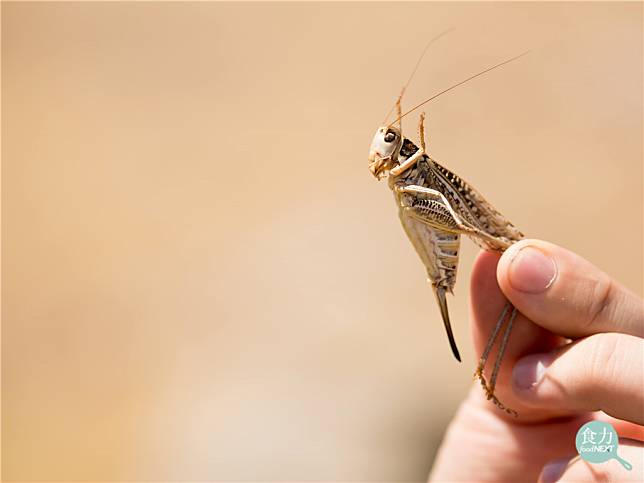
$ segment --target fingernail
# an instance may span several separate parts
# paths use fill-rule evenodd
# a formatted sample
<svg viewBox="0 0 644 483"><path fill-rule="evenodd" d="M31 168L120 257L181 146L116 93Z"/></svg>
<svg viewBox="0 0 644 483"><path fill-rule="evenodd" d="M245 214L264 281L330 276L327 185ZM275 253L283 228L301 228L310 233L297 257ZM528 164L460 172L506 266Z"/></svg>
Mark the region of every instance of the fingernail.
<svg viewBox="0 0 644 483"><path fill-rule="evenodd" d="M554 260L539 249L531 246L527 246L520 249L511 262L508 273L509 281L513 288L519 291L535 294L541 293L551 286L555 279L557 272L557 268Z"/></svg>
<svg viewBox="0 0 644 483"><path fill-rule="evenodd" d="M541 472L541 476L539 480L540 483L554 483L558 481L563 474L570 461L570 458L564 458L562 459L554 460L545 465Z"/></svg>
<svg viewBox="0 0 644 483"><path fill-rule="evenodd" d="M544 354L534 354L523 358L518 361L513 368L512 379L513 385L520 390L525 390L530 389L538 385L543 378L547 368L551 364L552 358L550 354L542 353Z"/></svg>

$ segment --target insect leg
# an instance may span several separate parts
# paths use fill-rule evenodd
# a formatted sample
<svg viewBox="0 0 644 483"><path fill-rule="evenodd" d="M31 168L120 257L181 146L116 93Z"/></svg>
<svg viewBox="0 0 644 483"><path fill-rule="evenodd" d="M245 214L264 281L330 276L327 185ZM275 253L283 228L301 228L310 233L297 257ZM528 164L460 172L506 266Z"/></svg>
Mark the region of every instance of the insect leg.
<svg viewBox="0 0 644 483"><path fill-rule="evenodd" d="M487 342L483 353L480 359L475 373L475 377L480 379L486 388L487 390L487 383L484 382L483 375L483 370L495 341L502 326L506 318L507 312L509 308L510 304L507 302Z"/></svg>
<svg viewBox="0 0 644 483"><path fill-rule="evenodd" d="M507 302L489 338L476 370L475 377L479 379L486 393L487 399L493 401L496 406L510 414L517 416L517 412L510 408L505 406L494 394L495 387L502 360L517 313L517 309ZM492 374L490 379L490 383L488 384L483 373L483 370L498 334L505 321L509 308L512 308L507 326L504 331L497 356L496 357Z"/></svg>
<svg viewBox="0 0 644 483"><path fill-rule="evenodd" d="M400 186L395 189L400 193L404 193L419 196L429 197L439 202L450 212L451 218L455 221L458 226L458 230L454 230L454 226L446 227L431 225L438 228L442 228L454 232L462 233L482 241L488 246L493 247L502 251L508 247L510 243L499 238L495 237L463 220L452 207L444 194L436 190L417 185L409 185L405 186Z"/></svg>
<svg viewBox="0 0 644 483"><path fill-rule="evenodd" d="M425 135L424 122L425 118L425 114L426 113L422 112L419 119L419 135L421 147L421 151L424 153L426 152Z"/></svg>
<svg viewBox="0 0 644 483"><path fill-rule="evenodd" d="M512 311L508 323L507 327L505 329L501 342L490 381L489 388L490 392L493 394L495 387L496 381L502 360L508 341L513 325L515 319L517 314L517 309L512 306Z"/></svg>
<svg viewBox="0 0 644 483"><path fill-rule="evenodd" d="M439 191L421 186L417 185L409 185L396 188L398 192L413 196L414 200L410 208L412 208L411 215L437 228L444 229L448 231L468 234L473 237L479 234L479 230L465 223L451 206L446 197Z"/></svg>
<svg viewBox="0 0 644 483"><path fill-rule="evenodd" d="M424 123L425 117L425 113L423 112L420 117L419 122L419 131L420 141L421 147L411 156L400 165L390 170L390 175L397 176L414 166L419 159L426 155L425 134ZM397 108L400 109L400 96L397 104Z"/></svg>
<svg viewBox="0 0 644 483"><path fill-rule="evenodd" d="M401 164L395 167L390 170L390 175L397 176L404 172L415 165L418 160L422 158L425 154L424 150L419 149L411 156Z"/></svg>

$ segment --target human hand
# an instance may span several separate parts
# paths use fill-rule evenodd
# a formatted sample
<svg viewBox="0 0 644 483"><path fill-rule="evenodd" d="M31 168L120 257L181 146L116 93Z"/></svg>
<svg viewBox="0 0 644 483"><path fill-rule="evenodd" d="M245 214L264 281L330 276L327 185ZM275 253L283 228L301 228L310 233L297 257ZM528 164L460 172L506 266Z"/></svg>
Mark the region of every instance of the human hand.
<svg viewBox="0 0 644 483"><path fill-rule="evenodd" d="M451 423L438 454L430 477L430 481L644 481L644 349L644 306L642 300L578 255L550 243L536 240L523 240L509 248L502 256L482 251L474 265L471 288L473 338L477 353L481 353L507 299L519 310L504 358L496 387L496 394L504 404L518 411L518 419L506 414L487 401L480 385L476 382ZM619 455L634 466L629 472L616 461L597 465L585 462L576 456L575 435L580 426L594 418L611 422L620 436ZM494 361L494 351L488 360Z"/></svg>

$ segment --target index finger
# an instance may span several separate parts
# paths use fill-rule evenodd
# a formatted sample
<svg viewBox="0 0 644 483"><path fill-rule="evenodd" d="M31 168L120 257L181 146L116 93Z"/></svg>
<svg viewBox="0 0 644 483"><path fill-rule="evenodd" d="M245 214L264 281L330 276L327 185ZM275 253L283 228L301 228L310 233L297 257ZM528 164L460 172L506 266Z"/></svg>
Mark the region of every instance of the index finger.
<svg viewBox="0 0 644 483"><path fill-rule="evenodd" d="M577 338L604 332L617 332L644 338L644 309L642 299L613 280L605 273L586 260L570 251L548 242L537 240L523 240L511 246L503 255L497 269L497 277L501 290L514 306L528 318L545 329L570 338Z"/></svg>

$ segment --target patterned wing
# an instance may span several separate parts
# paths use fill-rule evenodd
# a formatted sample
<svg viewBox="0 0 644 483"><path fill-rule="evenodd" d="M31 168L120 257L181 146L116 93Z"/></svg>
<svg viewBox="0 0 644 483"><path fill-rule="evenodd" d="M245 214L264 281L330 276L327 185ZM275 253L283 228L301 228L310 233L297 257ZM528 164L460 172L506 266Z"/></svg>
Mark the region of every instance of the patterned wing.
<svg viewBox="0 0 644 483"><path fill-rule="evenodd" d="M431 175L427 181L433 188L442 192L449 201L453 209L466 220L476 227L501 241L498 245L488 240L472 239L481 247L488 250L501 251L508 245L521 239L525 236L506 218L500 213L476 190L461 178L429 157L429 162Z"/></svg>

